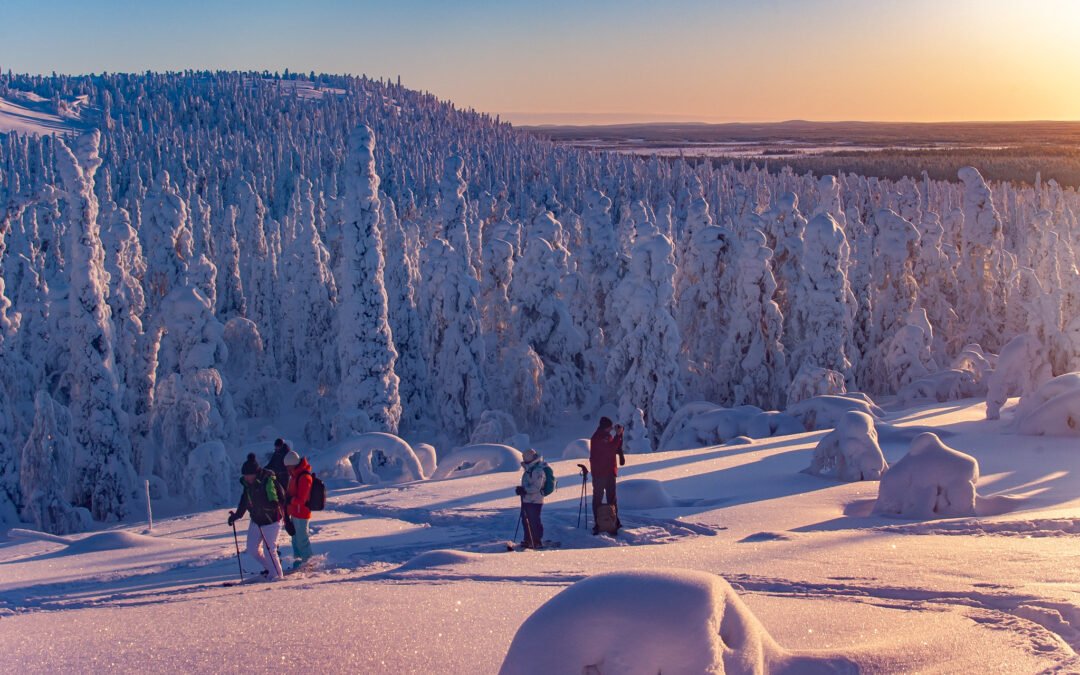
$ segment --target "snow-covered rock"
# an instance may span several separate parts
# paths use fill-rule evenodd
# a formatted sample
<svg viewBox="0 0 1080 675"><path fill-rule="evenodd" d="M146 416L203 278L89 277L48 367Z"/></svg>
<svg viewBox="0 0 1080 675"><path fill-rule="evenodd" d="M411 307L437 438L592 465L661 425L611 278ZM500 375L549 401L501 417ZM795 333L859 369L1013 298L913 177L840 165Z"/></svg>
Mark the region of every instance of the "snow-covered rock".
<svg viewBox="0 0 1080 675"><path fill-rule="evenodd" d="M431 479L457 478L499 472L520 471L521 454L518 450L506 445L490 443L465 446L457 449L441 460Z"/></svg>
<svg viewBox="0 0 1080 675"><path fill-rule="evenodd" d="M976 492L975 485L980 475L977 459L945 445L936 434L928 432L919 435L913 440L908 453L886 471L880 482L878 496L874 509L875 513L920 519L971 516L975 516Z"/></svg>
<svg viewBox="0 0 1080 675"><path fill-rule="evenodd" d="M425 477L431 477L438 465L436 448L428 443L417 443L412 446L413 450L421 464L423 471Z"/></svg>
<svg viewBox="0 0 1080 675"><path fill-rule="evenodd" d="M806 471L811 474L832 476L842 481L878 480L888 467L878 442L878 438L873 416L857 411L849 411L842 416L836 428L824 436L815 448L811 464Z"/></svg>
<svg viewBox="0 0 1080 675"><path fill-rule="evenodd" d="M675 502L665 489L664 485L661 481L652 479L631 479L620 481L618 485L618 501L620 510L640 510L673 507Z"/></svg>
<svg viewBox="0 0 1080 675"><path fill-rule="evenodd" d="M580 438L570 441L564 448L561 457L564 459L589 459L591 448L590 439L586 438Z"/></svg>

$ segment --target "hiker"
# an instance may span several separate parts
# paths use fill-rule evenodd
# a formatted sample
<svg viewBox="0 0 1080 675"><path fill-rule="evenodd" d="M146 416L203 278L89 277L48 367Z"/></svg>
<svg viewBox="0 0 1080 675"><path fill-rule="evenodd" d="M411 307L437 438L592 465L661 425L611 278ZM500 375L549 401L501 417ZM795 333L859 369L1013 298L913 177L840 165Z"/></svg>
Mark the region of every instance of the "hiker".
<svg viewBox="0 0 1080 675"><path fill-rule="evenodd" d="M625 457L623 451L623 426L614 424L608 417L601 417L597 428L590 440L590 460L593 488L594 535L600 532L600 508L606 494L608 505L614 507L616 519L614 528L616 534L621 525L617 513L616 480L618 466L625 465Z"/></svg>
<svg viewBox="0 0 1080 675"><path fill-rule="evenodd" d="M546 475L544 470L545 464L535 449L527 449L522 456L523 474L521 484L514 491L521 497L522 505L521 511L524 522L524 540L521 547L538 549L542 547L543 537L543 527L541 519L541 512L544 500L543 490L545 485Z"/></svg>
<svg viewBox="0 0 1080 675"><path fill-rule="evenodd" d="M288 471L290 478L287 491L287 506L285 526L292 539L293 557L292 569L295 570L309 560L312 555L309 526L312 513L308 505L313 482L310 464L305 457L301 457L292 449L284 457L283 462Z"/></svg>
<svg viewBox="0 0 1080 675"><path fill-rule="evenodd" d="M281 529L286 496L271 470L260 468L254 453L249 453L241 469L242 494L236 511L229 514L228 523L231 527L249 511L251 522L248 529L246 552L262 565L270 581L278 581L283 574L277 551L277 540Z"/></svg>
<svg viewBox="0 0 1080 675"><path fill-rule="evenodd" d="M290 475L284 462L284 458L291 450L290 446L281 437L274 440L274 450L268 462L266 468L274 472L276 479L283 490L287 491Z"/></svg>

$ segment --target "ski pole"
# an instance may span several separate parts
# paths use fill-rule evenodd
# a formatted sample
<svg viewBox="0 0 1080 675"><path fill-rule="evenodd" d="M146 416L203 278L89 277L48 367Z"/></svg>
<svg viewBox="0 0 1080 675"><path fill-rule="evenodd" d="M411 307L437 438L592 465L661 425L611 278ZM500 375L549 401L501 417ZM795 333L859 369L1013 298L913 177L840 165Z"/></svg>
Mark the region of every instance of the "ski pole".
<svg viewBox="0 0 1080 675"><path fill-rule="evenodd" d="M582 464L578 464L582 477L582 487L581 496L579 500L579 510L577 523L577 527L580 527L581 523L581 517L583 510L584 502L585 498L586 482L588 474L588 469ZM588 526L588 517L586 513L586 529Z"/></svg>
<svg viewBox="0 0 1080 675"><path fill-rule="evenodd" d="M236 528L235 525L235 520L232 523L232 528L234 536L234 542L240 575L240 581L243 582L244 578L244 574L241 561ZM230 517L235 516L234 512L230 511Z"/></svg>

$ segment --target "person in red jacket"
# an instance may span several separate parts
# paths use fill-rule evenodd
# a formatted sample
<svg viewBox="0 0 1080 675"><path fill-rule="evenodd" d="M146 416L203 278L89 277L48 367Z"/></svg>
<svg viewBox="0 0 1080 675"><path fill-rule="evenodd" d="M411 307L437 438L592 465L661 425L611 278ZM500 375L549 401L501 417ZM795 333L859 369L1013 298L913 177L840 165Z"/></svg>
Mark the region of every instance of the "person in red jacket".
<svg viewBox="0 0 1080 675"><path fill-rule="evenodd" d="M291 535L294 559L292 568L295 570L305 563L312 555L309 526L312 512L307 505L313 482L310 465L306 458L302 458L294 451L290 450L284 457L284 464L289 474L287 494L287 511L286 530Z"/></svg>
<svg viewBox="0 0 1080 675"><path fill-rule="evenodd" d="M614 425L608 417L601 417L598 427L590 439L590 459L593 487L593 502L594 522L596 522L597 513L605 495L607 496L607 503L617 508L616 485L617 467L625 464L623 449L623 429L621 425ZM598 529L594 526L593 534L598 534ZM617 527L621 527L621 523L617 523Z"/></svg>

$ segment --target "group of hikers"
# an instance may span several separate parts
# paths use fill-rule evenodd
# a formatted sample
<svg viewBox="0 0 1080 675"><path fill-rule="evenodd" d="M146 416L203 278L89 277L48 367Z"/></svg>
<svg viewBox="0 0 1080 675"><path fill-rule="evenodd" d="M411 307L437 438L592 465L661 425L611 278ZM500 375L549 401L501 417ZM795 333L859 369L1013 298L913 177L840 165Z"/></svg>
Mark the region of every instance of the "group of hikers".
<svg viewBox="0 0 1080 675"><path fill-rule="evenodd" d="M291 537L293 556L291 570L297 570L311 558L310 525L312 514L309 504L314 480L310 464L279 437L274 443L274 450L265 468L260 466L254 453L249 453L241 469L242 494L236 510L229 513L227 523L231 527L246 514L250 515L246 552L264 568L262 574L270 581L277 581L285 575L277 545L282 526ZM617 513L616 479L618 468L626 463L623 448L623 427L602 416L590 440L590 461L593 489L592 509L594 518L593 534L607 533L616 534L622 526ZM524 539L520 545L524 548L538 549L544 547L541 513L545 496L554 489L550 469L536 450L528 449L522 455L523 476L515 491L521 498L521 521L524 525ZM580 464L584 481L590 471Z"/></svg>
<svg viewBox="0 0 1080 675"><path fill-rule="evenodd" d="M235 522L248 513L251 521L247 533L247 553L263 566L262 574L272 581L280 580L285 573L279 556L277 542L282 526L291 537L293 554L292 570L298 569L311 558L310 523L312 512L308 505L314 480L310 463L292 449L283 439L277 438L274 449L266 468L260 466L254 453L249 453L241 469L242 494L236 510L229 513L228 525L235 528Z"/></svg>
<svg viewBox="0 0 1080 675"><path fill-rule="evenodd" d="M619 466L626 464L623 449L623 426L614 424L609 417L601 417L597 428L590 439L590 462L593 490L592 506L594 526L592 532L595 536L601 532L616 534L622 526L617 509L616 480ZM524 524L524 539L519 545L524 548L542 549L544 544L541 514L545 496L555 487L549 481L550 472L542 457L532 448L523 452L522 461L523 473L520 485L514 489L521 498L521 519ZM582 469L583 481L590 471L580 464Z"/></svg>

